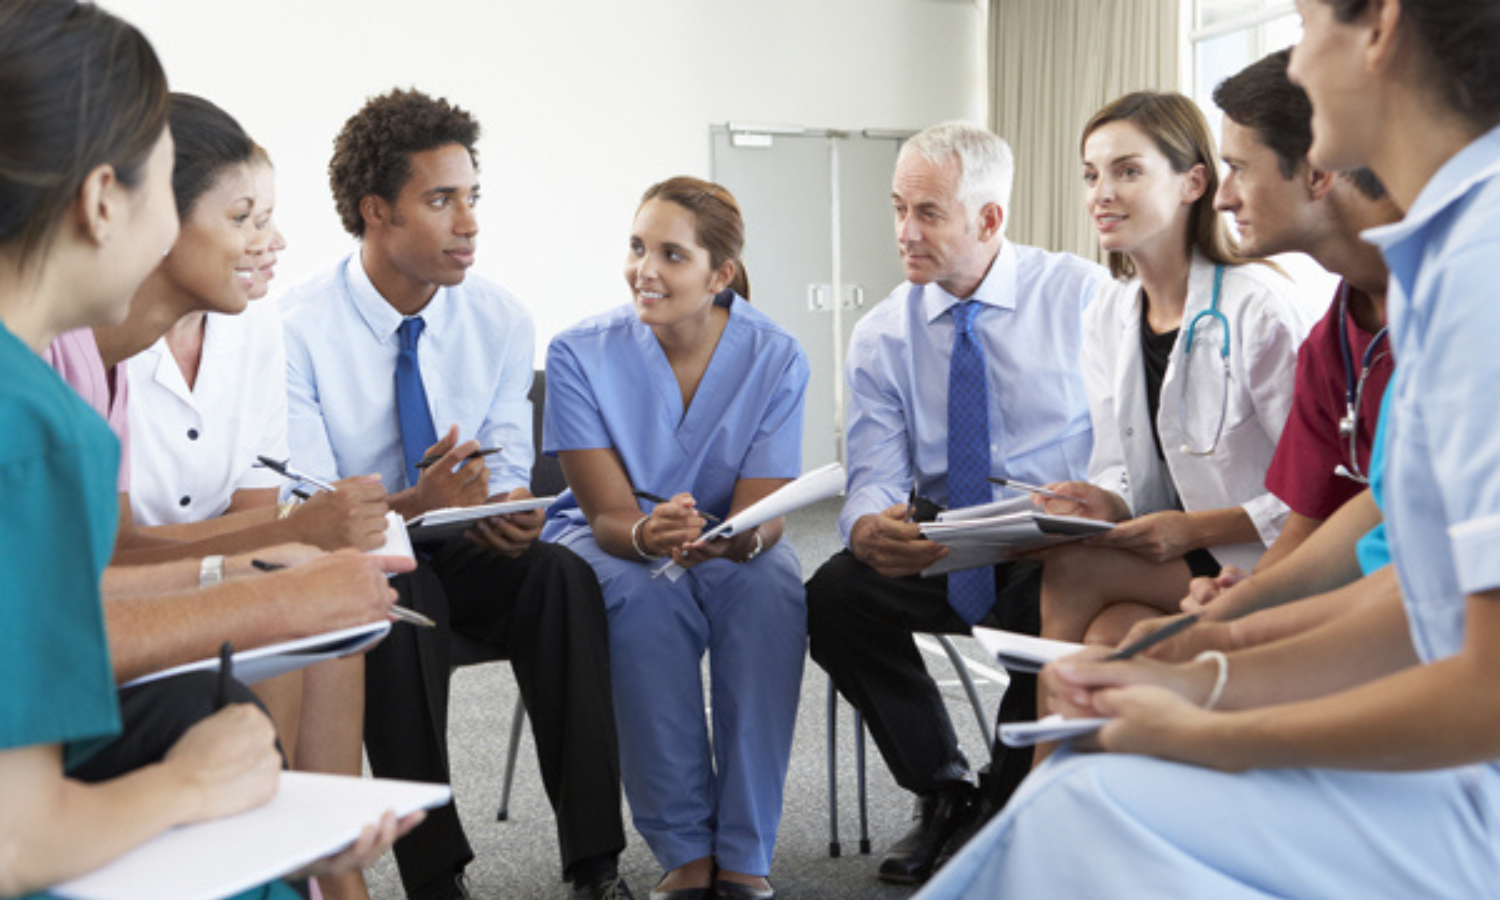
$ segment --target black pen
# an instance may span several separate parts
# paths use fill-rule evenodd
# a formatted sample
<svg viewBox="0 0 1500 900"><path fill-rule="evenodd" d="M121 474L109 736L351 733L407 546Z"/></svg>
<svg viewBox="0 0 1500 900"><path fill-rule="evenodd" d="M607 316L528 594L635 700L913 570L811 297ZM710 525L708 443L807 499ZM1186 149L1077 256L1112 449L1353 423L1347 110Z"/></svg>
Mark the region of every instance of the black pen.
<svg viewBox="0 0 1500 900"><path fill-rule="evenodd" d="M905 521L909 523L914 521L918 496L916 482L914 481L908 495L905 518Z"/></svg>
<svg viewBox="0 0 1500 900"><path fill-rule="evenodd" d="M653 503L660 504L671 502L666 498L662 497L646 491L635 490L631 492L636 498L646 500ZM723 522L720 518L711 513L695 508L695 512L709 522L717 524Z"/></svg>
<svg viewBox="0 0 1500 900"><path fill-rule="evenodd" d="M262 572L273 572L287 568L285 564L270 562L259 559L252 559L250 564L255 569Z"/></svg>
<svg viewBox="0 0 1500 900"><path fill-rule="evenodd" d="M218 680L215 710L223 709L229 703L230 685L233 678L233 646L231 642L226 641L221 645L220 652L219 678Z"/></svg>
<svg viewBox="0 0 1500 900"><path fill-rule="evenodd" d="M1176 635L1196 623L1199 618L1198 613L1184 615L1184 616L1141 638L1105 657L1107 661L1127 660L1149 648Z"/></svg>
<svg viewBox="0 0 1500 900"><path fill-rule="evenodd" d="M462 461L463 465L475 459L491 455L503 451L501 446L477 450L465 457ZM440 461L445 454L436 454L422 458L414 467L420 470L428 468Z"/></svg>

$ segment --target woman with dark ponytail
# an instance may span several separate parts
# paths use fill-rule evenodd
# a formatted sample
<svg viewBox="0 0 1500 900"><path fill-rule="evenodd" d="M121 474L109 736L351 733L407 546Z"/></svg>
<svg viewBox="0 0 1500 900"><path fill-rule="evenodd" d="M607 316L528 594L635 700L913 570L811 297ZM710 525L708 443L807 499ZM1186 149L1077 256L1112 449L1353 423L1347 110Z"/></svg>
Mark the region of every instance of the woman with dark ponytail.
<svg viewBox="0 0 1500 900"><path fill-rule="evenodd" d="M694 543L708 521L732 516L799 475L807 365L796 339L748 304L749 284L740 258L745 229L734 197L719 185L679 176L649 188L635 213L624 274L635 303L587 320L558 335L548 351L544 451L558 456L570 486L542 536L568 546L594 566L606 597L623 781L636 825L667 873L651 895L654 900L696 900L712 896L756 900L775 896L767 879L780 817L806 644L805 598L797 556L782 537L780 518L728 539ZM713 728L705 720L701 660L710 654ZM686 570L677 577L654 577L669 561Z"/></svg>

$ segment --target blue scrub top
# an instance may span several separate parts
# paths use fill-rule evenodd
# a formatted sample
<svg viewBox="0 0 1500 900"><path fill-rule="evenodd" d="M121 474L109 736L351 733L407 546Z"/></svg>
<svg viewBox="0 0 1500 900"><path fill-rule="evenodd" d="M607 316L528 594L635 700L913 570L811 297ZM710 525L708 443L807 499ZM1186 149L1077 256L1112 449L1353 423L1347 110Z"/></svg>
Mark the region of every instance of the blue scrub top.
<svg viewBox="0 0 1500 900"><path fill-rule="evenodd" d="M723 517L728 513L735 484L741 478L791 479L800 475L804 398L809 371L805 356L795 338L739 296L726 294L716 301L731 314L690 406L684 412L679 385L652 329L640 322L630 304L584 321L557 336L548 348L543 450L551 456L565 450L614 449L634 488L667 497L686 490L696 498L699 508ZM543 538L552 541L588 524L569 490L554 505Z"/></svg>

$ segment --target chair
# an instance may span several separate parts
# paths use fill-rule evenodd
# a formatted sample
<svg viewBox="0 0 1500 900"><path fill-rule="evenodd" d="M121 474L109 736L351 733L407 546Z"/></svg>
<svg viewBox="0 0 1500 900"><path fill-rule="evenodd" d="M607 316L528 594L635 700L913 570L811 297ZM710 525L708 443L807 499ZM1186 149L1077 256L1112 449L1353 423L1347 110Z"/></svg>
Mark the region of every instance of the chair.
<svg viewBox="0 0 1500 900"><path fill-rule="evenodd" d="M545 399L545 371L536 371L528 399L532 402L534 443L536 452L530 488L535 496L547 496L559 493L567 487L560 464L555 458L543 455L541 451L541 438ZM526 714L523 700L518 696L514 707L507 751L501 801L497 814L497 821L506 822L509 817L509 805L517 760ZM500 661L505 658L492 647L452 631L449 644L452 668Z"/></svg>
<svg viewBox="0 0 1500 900"><path fill-rule="evenodd" d="M827 685L827 744L830 830L829 857L840 858L837 768L838 695L831 676ZM857 795L859 818L859 854L866 855L871 853L868 825L868 803L865 761L865 729L860 711L855 707L853 714ZM933 634L961 682L973 711L981 734L989 734L991 725L965 660L947 634ZM993 736L986 746L993 761Z"/></svg>

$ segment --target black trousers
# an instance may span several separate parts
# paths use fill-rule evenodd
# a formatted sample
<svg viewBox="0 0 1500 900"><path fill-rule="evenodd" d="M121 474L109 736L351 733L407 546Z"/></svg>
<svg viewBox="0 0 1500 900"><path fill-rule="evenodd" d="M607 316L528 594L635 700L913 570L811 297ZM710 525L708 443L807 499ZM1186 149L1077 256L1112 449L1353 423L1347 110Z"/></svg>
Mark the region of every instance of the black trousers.
<svg viewBox="0 0 1500 900"><path fill-rule="evenodd" d="M212 715L216 709L218 674L198 672L160 680L118 691L123 732L116 739L67 771L68 777L91 783L109 780L160 761L183 734L196 723ZM260 704L250 689L236 681L231 683L229 702Z"/></svg>
<svg viewBox="0 0 1500 900"><path fill-rule="evenodd" d="M592 568L566 548L539 542L516 560L495 555L457 538L439 546L414 572L395 580L403 602L438 622L435 630L399 625L366 658L365 747L375 776L442 783L450 782L447 737L451 630L491 646L510 661L530 719L545 789L555 814L563 866L624 849L618 752L612 703L606 617L602 595ZM403 884L410 895L432 880L461 870L474 857L453 804L430 811L426 821L395 846Z"/></svg>
<svg viewBox="0 0 1500 900"><path fill-rule="evenodd" d="M898 785L922 795L969 776L969 764L959 749L948 711L912 637L914 632L968 634L969 626L947 605L947 577L884 578L845 549L824 564L807 585L811 657L829 673L841 695L858 708ZM1039 632L1040 563L1018 562L995 566L997 603L982 624L1035 635ZM1001 806L1030 769L1032 753L1005 749L996 746L995 762L983 785L988 800ZM1002 722L1035 719L1036 676L1012 674L997 717Z"/></svg>

